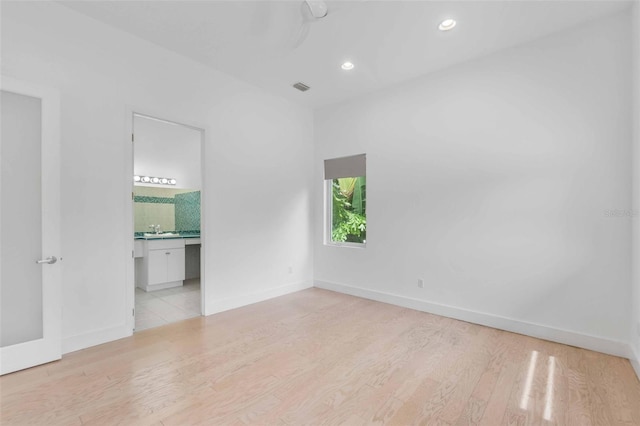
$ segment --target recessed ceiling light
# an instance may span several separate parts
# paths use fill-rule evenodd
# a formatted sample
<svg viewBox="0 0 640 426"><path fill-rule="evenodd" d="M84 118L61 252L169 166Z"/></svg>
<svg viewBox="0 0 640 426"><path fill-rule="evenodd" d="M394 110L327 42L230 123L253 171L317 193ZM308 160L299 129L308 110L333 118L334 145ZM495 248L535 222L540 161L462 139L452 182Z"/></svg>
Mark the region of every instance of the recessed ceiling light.
<svg viewBox="0 0 640 426"><path fill-rule="evenodd" d="M439 24L438 29L441 31L448 31L452 29L456 26L456 21L450 18L443 21Z"/></svg>
<svg viewBox="0 0 640 426"><path fill-rule="evenodd" d="M342 64L341 67L344 70L352 70L354 68L354 64L352 63L347 61Z"/></svg>

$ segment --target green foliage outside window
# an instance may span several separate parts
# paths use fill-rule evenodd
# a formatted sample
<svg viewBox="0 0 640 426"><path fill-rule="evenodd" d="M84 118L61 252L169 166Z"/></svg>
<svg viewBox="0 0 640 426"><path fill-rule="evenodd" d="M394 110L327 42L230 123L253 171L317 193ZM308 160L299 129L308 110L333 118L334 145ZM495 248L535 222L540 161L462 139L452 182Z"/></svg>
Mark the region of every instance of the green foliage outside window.
<svg viewBox="0 0 640 426"><path fill-rule="evenodd" d="M361 177L354 177L334 179L332 182L332 232L331 239L335 242L343 242L366 243L366 177Z"/></svg>

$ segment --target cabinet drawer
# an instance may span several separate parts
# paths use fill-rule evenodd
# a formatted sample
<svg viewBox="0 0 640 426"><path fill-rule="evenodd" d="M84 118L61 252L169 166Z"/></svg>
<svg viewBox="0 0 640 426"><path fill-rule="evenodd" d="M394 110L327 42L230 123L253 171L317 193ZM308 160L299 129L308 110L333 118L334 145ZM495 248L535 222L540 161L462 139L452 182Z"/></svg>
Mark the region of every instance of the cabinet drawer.
<svg viewBox="0 0 640 426"><path fill-rule="evenodd" d="M148 246L148 250L157 250L177 248L184 248L184 239L180 238L175 238L177 239L156 240L147 241Z"/></svg>

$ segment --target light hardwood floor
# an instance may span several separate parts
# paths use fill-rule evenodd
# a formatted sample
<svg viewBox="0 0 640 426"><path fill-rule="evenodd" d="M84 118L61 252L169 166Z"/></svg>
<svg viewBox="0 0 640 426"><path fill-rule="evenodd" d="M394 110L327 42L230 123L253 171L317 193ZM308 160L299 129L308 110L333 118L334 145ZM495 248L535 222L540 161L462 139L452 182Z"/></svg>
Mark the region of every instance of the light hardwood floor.
<svg viewBox="0 0 640 426"><path fill-rule="evenodd" d="M464 424L505 425L549 424L566 425L640 425L640 384L627 360L407 309L317 289L311 289L208 317L200 317L137 333L131 337L63 356L63 360L1 377L1 425L116 424L190 425L195 424L222 425L382 424L460 425Z"/></svg>

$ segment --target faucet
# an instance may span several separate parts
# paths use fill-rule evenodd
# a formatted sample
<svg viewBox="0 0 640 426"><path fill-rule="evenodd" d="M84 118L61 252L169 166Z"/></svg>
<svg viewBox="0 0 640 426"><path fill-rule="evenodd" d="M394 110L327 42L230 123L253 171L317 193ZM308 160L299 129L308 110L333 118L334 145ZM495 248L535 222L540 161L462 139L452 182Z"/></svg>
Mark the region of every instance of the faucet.
<svg viewBox="0 0 640 426"><path fill-rule="evenodd" d="M159 224L157 225L149 225L149 228L152 228L156 234L160 234L160 226Z"/></svg>

